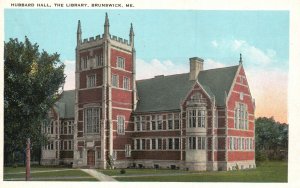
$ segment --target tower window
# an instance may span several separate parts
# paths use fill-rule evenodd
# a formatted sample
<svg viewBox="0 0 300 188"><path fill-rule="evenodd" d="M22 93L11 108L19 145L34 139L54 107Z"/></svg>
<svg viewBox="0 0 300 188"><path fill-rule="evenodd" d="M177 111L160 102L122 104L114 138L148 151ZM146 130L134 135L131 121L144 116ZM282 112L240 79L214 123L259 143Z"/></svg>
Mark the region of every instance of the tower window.
<svg viewBox="0 0 300 188"><path fill-rule="evenodd" d="M99 54L96 58L96 62L97 66L103 66L104 64L104 59L102 53L100 56Z"/></svg>
<svg viewBox="0 0 300 188"><path fill-rule="evenodd" d="M125 117L123 116L117 116L117 133L120 134L125 134Z"/></svg>
<svg viewBox="0 0 300 188"><path fill-rule="evenodd" d="M114 87L118 87L119 85L119 79L118 75L114 75L113 73L112 78L112 86Z"/></svg>
<svg viewBox="0 0 300 188"><path fill-rule="evenodd" d="M87 88L95 87L96 85L96 75L94 74L95 75L91 75L87 76Z"/></svg>
<svg viewBox="0 0 300 188"><path fill-rule="evenodd" d="M125 69L125 59L121 57L118 57L117 60L117 68Z"/></svg>
<svg viewBox="0 0 300 188"><path fill-rule="evenodd" d="M81 60L81 68L83 69L87 69L87 57L82 57Z"/></svg>
<svg viewBox="0 0 300 188"><path fill-rule="evenodd" d="M99 108L92 107L94 108L86 108L84 111L84 122L86 133L99 133L99 129L100 113L99 114L100 110Z"/></svg>
<svg viewBox="0 0 300 188"><path fill-rule="evenodd" d="M123 80L123 88L127 90L131 89L130 88L130 82L128 77L124 77Z"/></svg>

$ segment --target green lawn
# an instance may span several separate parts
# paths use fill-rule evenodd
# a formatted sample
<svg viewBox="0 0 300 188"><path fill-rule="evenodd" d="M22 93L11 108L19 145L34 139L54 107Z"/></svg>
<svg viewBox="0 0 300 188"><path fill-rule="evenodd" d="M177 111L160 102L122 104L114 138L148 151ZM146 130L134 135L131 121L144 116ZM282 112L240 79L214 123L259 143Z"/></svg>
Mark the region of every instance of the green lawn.
<svg viewBox="0 0 300 188"><path fill-rule="evenodd" d="M273 162L266 162L258 164L256 169L233 171L224 171L202 172L180 170L160 169L157 170L153 169L126 169L126 174L120 174L120 169L112 170L97 170L107 175L112 176L119 181L129 181L136 182L134 181L163 182L287 182L287 162L271 161ZM79 169L44 167L31 167L32 174L31 172L32 181L97 181L97 180ZM19 167L15 168L9 167L4 167L4 180L11 180L15 181L20 180L25 180L25 167ZM51 171L49 172L37 172L39 171Z"/></svg>
<svg viewBox="0 0 300 188"><path fill-rule="evenodd" d="M184 174L194 173L194 171L177 170L163 169L157 169L159 170L153 169L125 169L126 173L125 174L121 174L120 171L122 169L117 169L113 170L99 170L97 171L101 172L106 175L111 176L120 176L137 175L147 175L147 174L151 175L156 174L154 175L165 174L177 174L186 173Z"/></svg>
<svg viewBox="0 0 300 188"><path fill-rule="evenodd" d="M122 175L120 174L119 170L111 171L101 171L108 175L116 176L115 178L119 181L147 181L170 182L287 182L287 162L264 162L259 165L256 169L243 170L235 171L201 172L190 172L174 170L159 170L147 169L137 170L134 173L134 169L126 169L126 174ZM170 175L162 175L165 173L170 173ZM144 175L148 173L150 175ZM135 174L137 176L132 176ZM175 173L180 173L180 175L178 174ZM140 177L137 175L141 175Z"/></svg>
<svg viewBox="0 0 300 188"><path fill-rule="evenodd" d="M48 168L42 167L32 167L31 170L31 175L32 181L97 181L97 180L88 174L78 169L59 168L55 168L47 167ZM4 170L3 179L8 181L11 180L16 181L21 180L19 181L25 180L25 167L19 167L15 168L9 167L5 167ZM45 172L48 171L50 172Z"/></svg>

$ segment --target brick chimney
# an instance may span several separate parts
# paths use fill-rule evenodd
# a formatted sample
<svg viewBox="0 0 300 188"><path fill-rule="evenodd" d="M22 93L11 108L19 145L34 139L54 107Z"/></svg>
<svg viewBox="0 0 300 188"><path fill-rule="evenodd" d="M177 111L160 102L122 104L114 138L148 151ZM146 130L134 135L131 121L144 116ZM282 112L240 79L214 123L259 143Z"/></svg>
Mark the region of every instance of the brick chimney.
<svg viewBox="0 0 300 188"><path fill-rule="evenodd" d="M189 80L197 80L199 72L203 70L203 64L204 60L198 57L193 57L189 59L190 61L190 73Z"/></svg>

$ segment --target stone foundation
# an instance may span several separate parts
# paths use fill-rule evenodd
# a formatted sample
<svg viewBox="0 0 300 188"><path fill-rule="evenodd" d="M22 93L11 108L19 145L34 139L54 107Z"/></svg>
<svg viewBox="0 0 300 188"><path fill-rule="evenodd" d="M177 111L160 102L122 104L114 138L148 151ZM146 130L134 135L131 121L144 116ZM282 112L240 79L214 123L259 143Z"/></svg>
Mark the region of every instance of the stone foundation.
<svg viewBox="0 0 300 188"><path fill-rule="evenodd" d="M251 160L247 161L238 161L228 162L227 165L227 169L228 171L233 170L238 170L249 169L256 168L256 165L255 160Z"/></svg>

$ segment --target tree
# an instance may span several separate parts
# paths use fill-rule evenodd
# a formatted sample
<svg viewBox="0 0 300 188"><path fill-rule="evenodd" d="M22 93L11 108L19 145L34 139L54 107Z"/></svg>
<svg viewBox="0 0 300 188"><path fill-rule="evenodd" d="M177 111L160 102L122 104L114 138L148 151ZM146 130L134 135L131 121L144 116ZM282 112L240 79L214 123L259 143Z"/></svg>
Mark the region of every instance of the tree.
<svg viewBox="0 0 300 188"><path fill-rule="evenodd" d="M280 159L284 157L286 157L284 153L282 155L281 151L286 152L287 152L288 148L288 125L284 123L282 124L278 122L275 121L273 117L269 118L265 117L260 117L256 119L255 124L255 133L256 147L255 145L256 150L256 154L257 160L272 159Z"/></svg>
<svg viewBox="0 0 300 188"><path fill-rule="evenodd" d="M59 59L59 53L49 54L45 51L39 52L39 47L36 43L32 44L26 36L24 42L19 42L18 39L11 39L6 43L4 45L4 146L5 162L7 163L12 157L13 159L16 151L23 153L26 140L29 137L34 147L46 140L45 136L41 132L41 121L46 118L47 113L59 97L59 93L63 87L65 79L64 70L64 65Z"/></svg>

